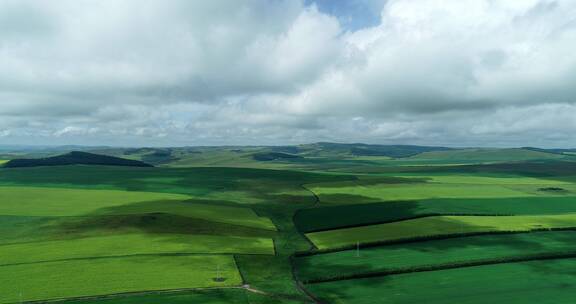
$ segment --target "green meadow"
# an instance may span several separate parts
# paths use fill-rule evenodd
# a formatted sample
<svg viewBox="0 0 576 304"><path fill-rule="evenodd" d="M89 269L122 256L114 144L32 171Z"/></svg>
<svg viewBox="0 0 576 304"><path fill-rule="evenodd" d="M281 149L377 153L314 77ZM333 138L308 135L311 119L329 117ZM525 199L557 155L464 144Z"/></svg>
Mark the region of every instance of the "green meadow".
<svg viewBox="0 0 576 304"><path fill-rule="evenodd" d="M417 183L395 184L365 184L353 182L335 184L316 184L307 186L318 195L323 204L347 204L355 202L349 198L359 197L359 202L372 202L429 199L440 198L468 198L472 199L485 198L507 198L535 196L544 194L535 193L540 186L536 184L488 184L483 181L483 183L464 183L460 184L448 183ZM548 181L540 185L551 185Z"/></svg>
<svg viewBox="0 0 576 304"><path fill-rule="evenodd" d="M548 304L563 303L573 303L576 299L574 292L576 285L576 277L573 269L576 265L576 259L561 259L557 260L536 261L482 266L396 275L376 278L340 281L308 285L309 290L328 303L356 303L360 304L377 303L461 303L465 304L506 303L516 304L527 303L544 303Z"/></svg>
<svg viewBox="0 0 576 304"><path fill-rule="evenodd" d="M576 231L553 231L549 232L541 232L487 235L426 241L364 248L353 249L301 257L296 258L296 263L300 278L305 281L326 279L374 273L379 272L404 271L411 272L418 269L424 269L431 267L441 268L441 267L474 262L482 262L501 261L511 258L523 257L527 258L558 254L576 253Z"/></svg>
<svg viewBox="0 0 576 304"><path fill-rule="evenodd" d="M236 303L241 304L262 303L277 304L282 303L293 304L302 302L284 298L279 298L269 295L264 295L246 290L241 288L210 288L190 291L178 291L140 295L129 295L100 299L93 299L71 300L65 302L68 304L88 304L92 303L105 304L156 304L160 303L181 304L199 303L206 304L223 304Z"/></svg>
<svg viewBox="0 0 576 304"><path fill-rule="evenodd" d="M95 257L107 257L141 255L147 255L170 254L174 255L181 254L251 254L274 255L274 247L271 239L212 235L171 235L121 234L115 235L55 241L0 245L0 265L6 265L56 260L79 259L87 259ZM27 254L22 255L23 251Z"/></svg>
<svg viewBox="0 0 576 304"><path fill-rule="evenodd" d="M269 148L263 147L104 149L97 152L152 163L157 167L134 167L79 165L0 169L0 304L62 299L71 304L202 303L268 304L273 303L314 303L317 297L328 303L435 303L448 299L463 303L528 303L532 298L544 303L570 303L569 293L558 286L571 286L572 278L558 272L573 265L576 217L576 164L572 156L525 149L445 149L401 146L340 145L327 143ZM518 295L518 290L540 290L548 297ZM443 287L442 282L449 282L454 288Z"/></svg>
<svg viewBox="0 0 576 304"><path fill-rule="evenodd" d="M310 232L356 226L397 221L423 216L436 215L525 215L576 213L576 198L572 196L556 195L554 196L539 196L515 198L456 199L450 198L430 199L410 201L371 203L327 206L300 210L295 217L295 223L302 232Z"/></svg>
<svg viewBox="0 0 576 304"><path fill-rule="evenodd" d="M574 214L528 216L435 216L390 223L309 233L307 237L320 249L340 248L357 244L383 242L435 237L446 235L492 232L515 232L548 229L576 228L576 213Z"/></svg>
<svg viewBox="0 0 576 304"><path fill-rule="evenodd" d="M141 291L150 291L205 287L236 286L240 285L242 281L232 256L226 255L186 256L158 256L151 256L94 259L59 261L16 265L8 265L0 266L0 294L2 294L2 303L10 303L19 302L21 292L23 301L45 300ZM226 280L221 281L215 280L219 275Z"/></svg>

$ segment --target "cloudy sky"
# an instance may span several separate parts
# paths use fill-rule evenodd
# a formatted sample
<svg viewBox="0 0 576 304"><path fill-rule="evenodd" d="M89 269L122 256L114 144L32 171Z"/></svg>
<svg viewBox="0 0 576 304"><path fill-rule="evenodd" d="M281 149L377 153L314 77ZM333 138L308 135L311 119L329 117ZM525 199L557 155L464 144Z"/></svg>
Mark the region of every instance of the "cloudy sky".
<svg viewBox="0 0 576 304"><path fill-rule="evenodd" d="M308 143L318 141L425 144L459 146L515 146L576 147L576 0L169 0L0 0L0 144L76 144L138 146L272 144Z"/></svg>

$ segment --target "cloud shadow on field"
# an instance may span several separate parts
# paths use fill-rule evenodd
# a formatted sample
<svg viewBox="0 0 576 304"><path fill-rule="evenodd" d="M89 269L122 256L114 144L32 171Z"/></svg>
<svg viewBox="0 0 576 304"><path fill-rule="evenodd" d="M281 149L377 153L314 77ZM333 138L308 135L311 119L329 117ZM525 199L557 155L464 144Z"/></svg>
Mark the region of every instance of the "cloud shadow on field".
<svg viewBox="0 0 576 304"><path fill-rule="evenodd" d="M112 234L135 231L152 234L162 234L217 235L251 237L262 237L269 238L275 235L273 231L245 226L238 224L226 223L208 219L183 215L187 208L201 208L203 204L189 204L190 201L179 202L169 201L147 201L145 202L137 203L113 207L103 208L85 216L61 218L55 225L51 226L54 234L69 237L89 235ZM180 204L178 209L170 210L172 204ZM223 214L223 218L234 214Z"/></svg>

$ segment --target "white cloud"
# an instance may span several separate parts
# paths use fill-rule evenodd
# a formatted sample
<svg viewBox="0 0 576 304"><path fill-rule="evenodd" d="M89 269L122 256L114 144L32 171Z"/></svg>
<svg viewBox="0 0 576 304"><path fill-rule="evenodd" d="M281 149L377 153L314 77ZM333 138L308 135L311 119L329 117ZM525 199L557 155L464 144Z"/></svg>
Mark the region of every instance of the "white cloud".
<svg viewBox="0 0 576 304"><path fill-rule="evenodd" d="M47 2L28 0L0 0L0 125L3 141L33 142L38 141L67 143L71 141L141 145L289 143L321 140L483 145L529 144L537 133L543 145L576 145L571 139L576 127L571 118L575 113L576 56L572 55L576 42L576 3L568 0L389 0L383 8L379 25L354 31L342 27L337 17L320 12L315 6L292 0L226 0L204 1L168 0L58 0Z"/></svg>

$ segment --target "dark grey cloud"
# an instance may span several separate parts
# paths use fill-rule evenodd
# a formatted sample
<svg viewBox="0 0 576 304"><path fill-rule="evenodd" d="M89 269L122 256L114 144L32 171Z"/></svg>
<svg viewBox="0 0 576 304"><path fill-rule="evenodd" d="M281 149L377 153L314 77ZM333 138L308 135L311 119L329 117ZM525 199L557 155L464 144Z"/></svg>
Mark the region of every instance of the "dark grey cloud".
<svg viewBox="0 0 576 304"><path fill-rule="evenodd" d="M360 25L345 18L360 18L357 12L348 16L342 13L343 6L330 9L322 2L287 0L225 0L203 1L171 0L0 0L0 143L74 143L156 145L209 144L278 144L322 140L470 145L524 145L533 143L536 136L542 145L575 146L576 56L572 55L576 44L576 5L573 1L529 0L522 1L492 0L354 0L354 7L378 9L376 22Z"/></svg>

